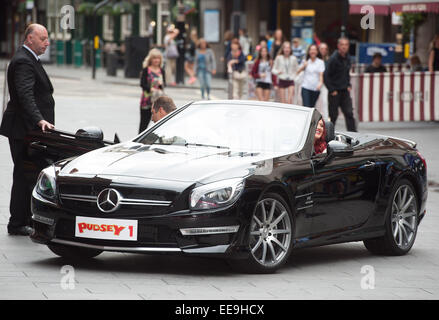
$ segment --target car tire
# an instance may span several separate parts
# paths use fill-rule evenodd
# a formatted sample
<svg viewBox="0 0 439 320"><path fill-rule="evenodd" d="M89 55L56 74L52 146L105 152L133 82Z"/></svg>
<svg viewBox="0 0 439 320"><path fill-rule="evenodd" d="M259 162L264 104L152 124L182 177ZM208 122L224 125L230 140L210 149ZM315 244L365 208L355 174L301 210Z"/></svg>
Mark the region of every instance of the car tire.
<svg viewBox="0 0 439 320"><path fill-rule="evenodd" d="M77 247L73 246L69 246L58 244L50 244L48 245L47 245L50 250L57 255L63 258L75 260L82 259L89 259L93 258L97 256L103 252L102 250L87 248Z"/></svg>
<svg viewBox="0 0 439 320"><path fill-rule="evenodd" d="M248 233L249 250L250 252L247 259L239 260L228 260L232 267L241 272L248 273L273 273L285 264L292 250L292 242L294 231L294 218L288 205L282 197L274 193L266 193L258 202L253 212Z"/></svg>
<svg viewBox="0 0 439 320"><path fill-rule="evenodd" d="M406 179L402 179L395 184L390 196L386 212L385 233L382 237L372 239L364 240L365 247L373 254L396 256L404 255L409 252L414 243L417 234L419 205L415 190L412 183Z"/></svg>

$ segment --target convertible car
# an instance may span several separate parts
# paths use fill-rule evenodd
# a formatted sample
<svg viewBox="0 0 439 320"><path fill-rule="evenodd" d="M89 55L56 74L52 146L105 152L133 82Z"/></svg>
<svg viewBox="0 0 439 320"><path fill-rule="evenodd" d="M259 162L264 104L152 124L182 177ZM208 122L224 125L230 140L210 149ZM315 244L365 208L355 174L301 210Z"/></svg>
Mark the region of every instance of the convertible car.
<svg viewBox="0 0 439 320"><path fill-rule="evenodd" d="M31 240L47 245L56 255L69 258L92 258L104 251L143 253L175 253L226 258L232 265L248 272L266 273L275 271L286 262L293 249L362 240L367 249L374 254L405 255L414 244L419 224L426 212L427 186L426 162L412 141L382 135L334 132L333 126L326 124L327 152L314 154L314 143L316 128L321 116L316 109L277 103L231 100L190 103L180 108L132 140L121 143L106 142L91 134L88 144L74 150L82 155L55 162L40 173L33 191L31 204L35 231ZM42 152L47 151L47 142L35 138L32 143ZM82 132L80 141L87 141L87 135ZM84 153L87 148L96 150Z"/></svg>

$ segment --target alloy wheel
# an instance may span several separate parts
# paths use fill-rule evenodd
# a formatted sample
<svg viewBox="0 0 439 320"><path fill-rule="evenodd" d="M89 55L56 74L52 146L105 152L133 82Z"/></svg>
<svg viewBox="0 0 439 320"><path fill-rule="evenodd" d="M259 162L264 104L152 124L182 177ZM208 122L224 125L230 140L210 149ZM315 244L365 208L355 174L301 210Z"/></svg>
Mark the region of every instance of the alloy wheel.
<svg viewBox="0 0 439 320"><path fill-rule="evenodd" d="M395 242L400 249L408 249L412 244L416 235L417 219L416 197L412 189L407 185L401 185L394 195L392 203L391 222L392 234Z"/></svg>
<svg viewBox="0 0 439 320"><path fill-rule="evenodd" d="M264 267L273 267L282 262L288 253L291 244L292 226L290 216L284 205L278 200L271 198L267 198L262 200L257 204L256 209L251 222L250 231L250 244L251 252L255 260Z"/></svg>

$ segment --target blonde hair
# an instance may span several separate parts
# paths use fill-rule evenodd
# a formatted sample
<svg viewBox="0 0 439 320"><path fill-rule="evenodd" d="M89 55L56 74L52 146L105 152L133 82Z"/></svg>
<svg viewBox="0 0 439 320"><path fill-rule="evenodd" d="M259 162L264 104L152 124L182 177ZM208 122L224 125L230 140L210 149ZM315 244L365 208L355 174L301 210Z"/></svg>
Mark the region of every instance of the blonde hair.
<svg viewBox="0 0 439 320"><path fill-rule="evenodd" d="M284 50L285 46L289 46L290 48L290 52L289 56L293 55L293 53L291 47L291 42L289 41L284 41L281 46L277 53L277 56L280 56L284 54Z"/></svg>
<svg viewBox="0 0 439 320"><path fill-rule="evenodd" d="M150 66L153 58L160 57L160 67L164 66L163 65L163 56L160 50L156 48L152 48L154 49L151 49L145 59L144 60L142 65L144 69Z"/></svg>

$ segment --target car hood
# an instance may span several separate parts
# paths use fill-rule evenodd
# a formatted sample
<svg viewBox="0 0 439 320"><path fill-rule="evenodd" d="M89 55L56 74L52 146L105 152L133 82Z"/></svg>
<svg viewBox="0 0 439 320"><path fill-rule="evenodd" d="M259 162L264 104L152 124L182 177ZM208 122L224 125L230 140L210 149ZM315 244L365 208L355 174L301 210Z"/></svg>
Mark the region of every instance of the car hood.
<svg viewBox="0 0 439 320"><path fill-rule="evenodd" d="M120 176L188 182L207 183L223 179L247 176L253 174L271 174L272 160L276 154L236 152L225 149L220 149L208 147L192 147L161 145L148 146L132 142L128 142L95 150L78 157L64 165L58 174L62 176Z"/></svg>

